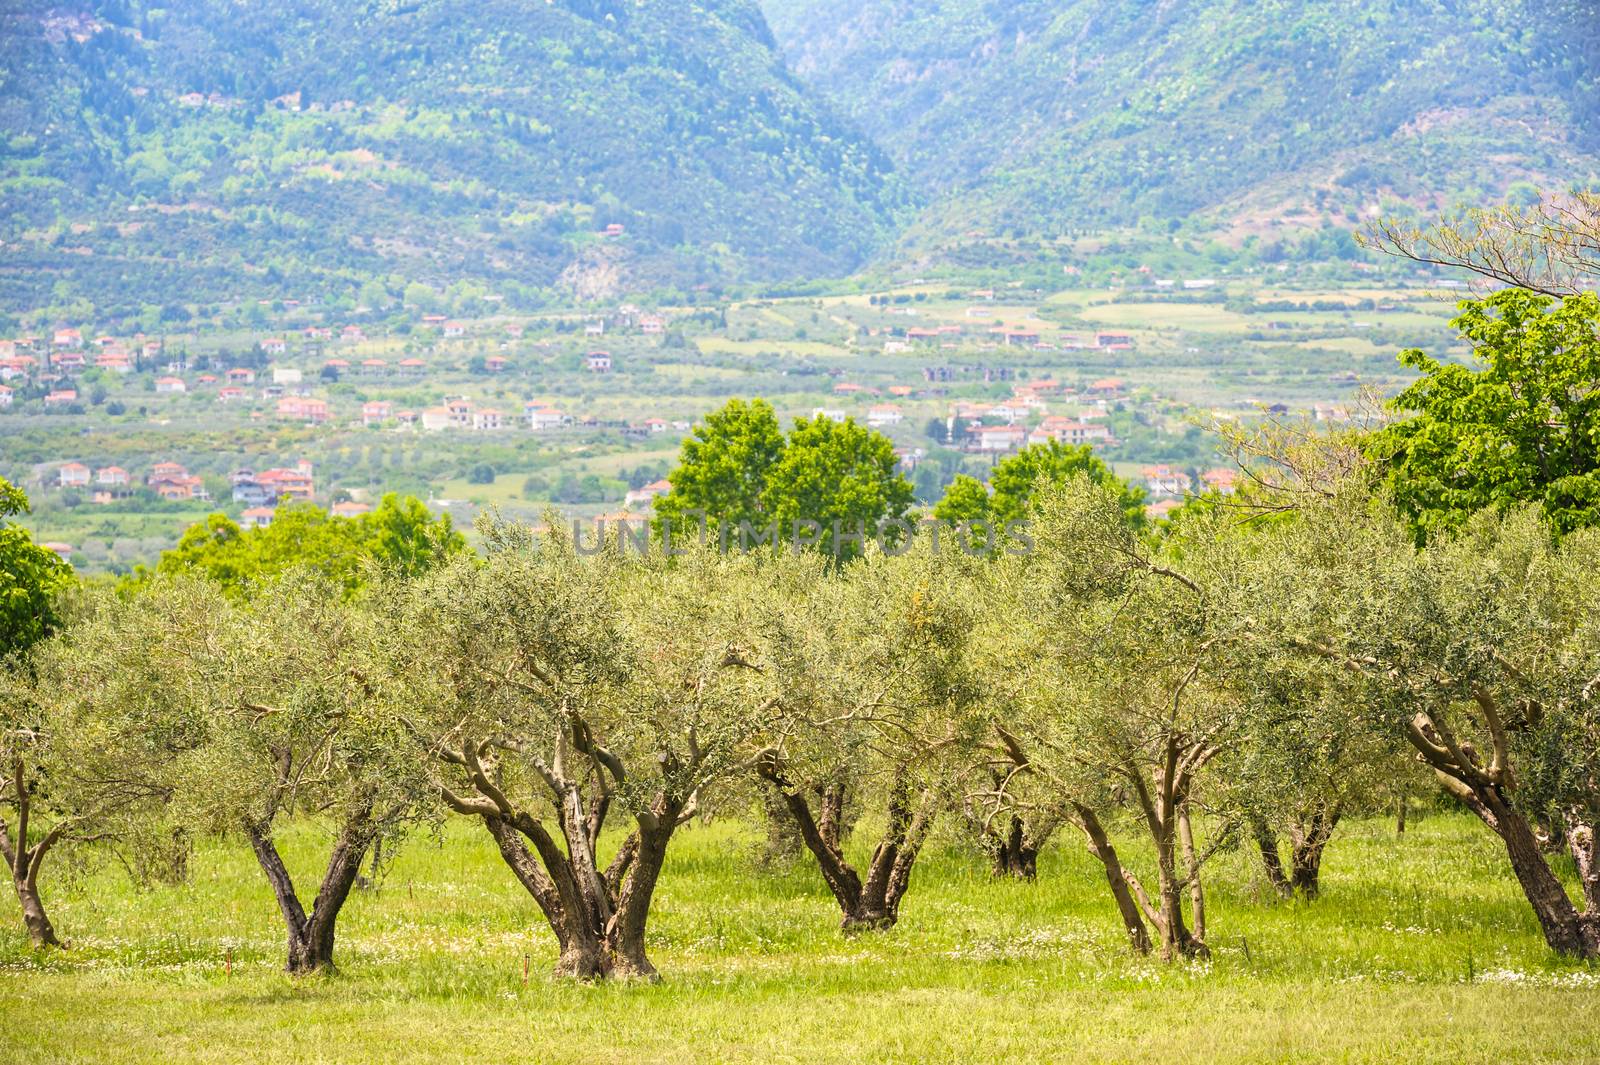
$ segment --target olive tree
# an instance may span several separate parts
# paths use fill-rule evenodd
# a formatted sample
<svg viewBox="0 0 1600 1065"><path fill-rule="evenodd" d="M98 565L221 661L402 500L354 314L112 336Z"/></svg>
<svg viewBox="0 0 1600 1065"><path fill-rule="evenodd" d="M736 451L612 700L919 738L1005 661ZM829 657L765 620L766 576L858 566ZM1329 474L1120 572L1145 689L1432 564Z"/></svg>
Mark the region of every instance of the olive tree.
<svg viewBox="0 0 1600 1065"><path fill-rule="evenodd" d="M1244 715L1237 743L1224 754L1214 776L1217 802L1244 822L1261 859L1261 867L1269 885L1279 896L1315 899L1320 895L1323 856L1340 823L1347 817L1371 813L1383 803L1395 782L1407 780L1410 768L1400 754L1398 739L1372 725L1359 686L1326 661L1299 653L1267 639L1230 678L1241 699Z"/></svg>
<svg viewBox="0 0 1600 1065"><path fill-rule="evenodd" d="M200 828L243 833L274 896L287 932L287 971L300 975L333 968L337 921L370 848L384 835L398 834L417 813L423 782L410 736L402 726L383 676L384 647L398 636L380 623L377 611L345 600L343 585L302 570L256 583L247 599L236 598L216 584L192 582L183 610L160 610L158 639L147 649L166 697L180 704L204 728L204 738L176 766L184 783L178 800ZM329 843L315 897L304 899L279 846L278 830L295 819L322 827Z"/></svg>
<svg viewBox="0 0 1600 1065"><path fill-rule="evenodd" d="M1001 736L1015 770L1007 781L1035 775L1047 782L1052 804L1084 833L1091 851L1102 864L1132 946L1142 952L1157 944L1164 957L1205 954L1205 902L1200 870L1207 859L1233 838L1227 823L1202 848L1195 825L1203 770L1236 738L1241 716L1238 698L1224 682L1240 625L1232 607L1233 539L1216 517L1197 520L1183 542L1152 546L1136 536L1115 493L1080 476L1046 492L1040 500L1033 535L1039 549L1033 556L1008 566L1006 627L995 636L1014 650L1001 672L1026 679L1014 720L1001 722ZM1154 880L1148 884L1121 859L1111 833L1119 819L1143 832L1155 854ZM987 797L996 808L1019 799L1010 782Z"/></svg>
<svg viewBox="0 0 1600 1065"><path fill-rule="evenodd" d="M0 852L9 867L29 938L36 948L62 945L45 908L39 880L48 857L80 869L98 858L114 856L137 878L175 879L183 873L189 835L172 820L171 801L178 783L171 771L172 762L200 741L200 732L164 698L147 652L159 638L158 613L144 604L99 595L76 606L72 624L35 647L14 669L0 670L0 802L15 811L15 828L0 818ZM161 588L162 609L182 609L188 594L182 589Z"/></svg>
<svg viewBox="0 0 1600 1065"><path fill-rule="evenodd" d="M836 571L818 564L783 592L789 604L777 616L770 655L779 680L779 713L757 766L758 774L777 791L840 908L845 932L884 929L894 926L917 859L940 812L956 802L983 724L979 677L970 652L976 624L976 563L955 552L938 553L925 543L895 557L874 551ZM846 856L841 830L850 793L863 805L874 795L883 807L881 834L864 868L858 870Z"/></svg>
<svg viewBox="0 0 1600 1065"><path fill-rule="evenodd" d="M451 811L480 820L517 879L535 900L559 943L558 974L582 979L655 976L644 935L655 889L673 834L694 816L710 787L748 767L747 740L769 705L766 675L753 642L750 609L759 597L751 559L702 551L679 557L625 557L616 547L585 559L559 531L539 541L525 525L485 523L486 559L455 561L414 587L399 623L411 642L397 670L412 703L412 727L429 752L438 793ZM602 835L613 809L627 817L624 836L604 861Z"/></svg>
<svg viewBox="0 0 1600 1065"><path fill-rule="evenodd" d="M1459 532L1416 550L1397 515L1379 503L1357 501L1308 509L1282 547L1281 580L1294 591L1262 618L1288 645L1342 667L1361 682L1361 696L1379 724L1407 743L1447 790L1501 839L1511 867L1552 949L1585 958L1600 955L1600 868L1595 847L1595 827L1600 818L1600 703L1600 591L1592 577L1600 563L1600 534L1587 528L1558 539L1545 518L1534 508L1507 515L1480 512ZM1583 908L1576 906L1546 854L1549 846L1568 847L1576 864Z"/></svg>

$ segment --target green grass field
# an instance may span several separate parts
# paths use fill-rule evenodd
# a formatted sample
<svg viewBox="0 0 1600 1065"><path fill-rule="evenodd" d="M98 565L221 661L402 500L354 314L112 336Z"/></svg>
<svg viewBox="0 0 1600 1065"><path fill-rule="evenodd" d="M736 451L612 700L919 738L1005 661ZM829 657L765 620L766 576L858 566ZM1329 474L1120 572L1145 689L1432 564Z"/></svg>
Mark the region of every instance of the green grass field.
<svg viewBox="0 0 1600 1065"><path fill-rule="evenodd" d="M1036 885L991 881L981 858L953 840L933 850L918 870L895 931L846 941L836 930L837 912L809 865L768 873L754 864L755 832L726 822L692 830L676 841L651 922L651 953L664 978L655 985L572 986L549 979L555 943L481 831L462 821L418 837L400 854L380 891L355 894L341 919L338 975L296 981L280 973L281 931L270 896L244 845L225 842L202 847L186 886L135 892L111 869L47 894L71 951L39 959L28 951L11 912L0 950L0 1061L33 1062L1058 1062L1524 1062L1600 1060L1600 969L1562 962L1547 952L1491 837L1468 818L1437 815L1415 823L1402 841L1381 821L1342 828L1327 856L1324 899L1312 904L1270 902L1244 852L1219 857L1210 882L1212 960L1168 965L1128 954L1100 876L1076 838L1064 837L1046 853ZM317 879L314 833L305 825L290 839L291 862L304 889Z"/></svg>

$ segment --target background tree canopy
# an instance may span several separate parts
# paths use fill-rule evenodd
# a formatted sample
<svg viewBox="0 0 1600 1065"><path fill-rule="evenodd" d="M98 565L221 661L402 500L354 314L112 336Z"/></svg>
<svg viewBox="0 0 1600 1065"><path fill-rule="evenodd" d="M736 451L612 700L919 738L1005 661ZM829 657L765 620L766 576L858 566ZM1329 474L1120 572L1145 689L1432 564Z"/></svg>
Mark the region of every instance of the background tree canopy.
<svg viewBox="0 0 1600 1065"><path fill-rule="evenodd" d="M1415 349L1403 353L1400 361L1424 375L1392 401L1393 409L1410 415L1377 433L1368 448L1380 462L1385 483L1419 537L1462 526L1470 515L1487 507L1505 511L1526 503L1537 503L1558 531L1594 525L1600 517L1600 299L1591 293L1557 301L1511 288L1479 301L1464 301L1456 325L1473 346L1477 367L1441 362Z"/></svg>
<svg viewBox="0 0 1600 1065"><path fill-rule="evenodd" d="M28 531L7 518L29 511L29 502L21 489L0 477L0 663L46 636L59 621L53 599L71 583L72 569L52 551L34 543Z"/></svg>

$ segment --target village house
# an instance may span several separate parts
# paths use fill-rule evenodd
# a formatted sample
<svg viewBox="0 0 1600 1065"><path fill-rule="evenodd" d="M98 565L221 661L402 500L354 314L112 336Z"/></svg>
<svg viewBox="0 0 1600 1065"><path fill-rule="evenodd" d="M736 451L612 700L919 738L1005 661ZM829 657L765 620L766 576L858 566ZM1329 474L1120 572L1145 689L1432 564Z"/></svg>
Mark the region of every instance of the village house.
<svg viewBox="0 0 1600 1065"><path fill-rule="evenodd" d="M272 383L279 386L292 386L301 384L303 380L303 373L298 367L272 367Z"/></svg>
<svg viewBox="0 0 1600 1065"><path fill-rule="evenodd" d="M591 373L610 373L613 367L611 353L602 351L592 351L585 356L586 367Z"/></svg>
<svg viewBox="0 0 1600 1065"><path fill-rule="evenodd" d="M1027 436L1026 428L1018 425L1006 425L1002 426L980 426L974 433L977 449L986 452L1005 452L1021 447Z"/></svg>
<svg viewBox="0 0 1600 1065"><path fill-rule="evenodd" d="M425 327L434 328L440 328L444 326L448 319L445 315L435 314L428 314L423 316L422 323Z"/></svg>
<svg viewBox="0 0 1600 1065"><path fill-rule="evenodd" d="M82 346L83 340L81 331L74 328L64 328L54 331L52 345L59 348L76 348Z"/></svg>
<svg viewBox="0 0 1600 1065"><path fill-rule="evenodd" d="M1236 490L1239 475L1236 469L1218 468L1204 472L1201 476L1201 480L1204 490L1226 496L1232 495Z"/></svg>
<svg viewBox="0 0 1600 1065"><path fill-rule="evenodd" d="M8 386L0 385L0 407L8 407L12 405L14 394L13 389Z"/></svg>
<svg viewBox="0 0 1600 1065"><path fill-rule="evenodd" d="M443 336L447 338L459 338L465 336L466 332L466 328L464 324L458 321L449 321L443 324Z"/></svg>
<svg viewBox="0 0 1600 1065"><path fill-rule="evenodd" d="M329 404L323 400L297 396L279 399L276 406L276 415L279 420L300 421L313 425L326 423L330 417Z"/></svg>
<svg viewBox="0 0 1600 1065"><path fill-rule="evenodd" d="M1043 419L1040 424L1029 436L1029 443L1041 443L1053 441L1066 445L1076 446L1086 444L1108 444L1112 442L1112 434L1106 425L1054 416Z"/></svg>
<svg viewBox="0 0 1600 1065"><path fill-rule="evenodd" d="M359 365L360 372L364 374L382 374L387 372L387 364L384 360L375 358L363 360Z"/></svg>
<svg viewBox="0 0 1600 1065"><path fill-rule="evenodd" d="M485 368L488 373L498 374L504 372L508 365L508 361L504 356L491 356L485 360Z"/></svg>
<svg viewBox="0 0 1600 1065"><path fill-rule="evenodd" d="M331 370L337 375L341 375L350 368L350 363L346 360L335 358L324 361L324 372Z"/></svg>
<svg viewBox="0 0 1600 1065"><path fill-rule="evenodd" d="M849 419L846 412L841 409L816 407L812 410L812 419L824 419L838 423L843 423Z"/></svg>
<svg viewBox="0 0 1600 1065"><path fill-rule="evenodd" d="M639 320L639 328L644 335L651 336L664 334L666 329L666 319L656 315L644 315Z"/></svg>
<svg viewBox="0 0 1600 1065"><path fill-rule="evenodd" d="M1091 396L1101 398L1109 398L1118 397L1124 394L1126 387L1126 382L1119 378L1107 378L1093 381L1087 386L1087 391Z"/></svg>
<svg viewBox="0 0 1600 1065"><path fill-rule="evenodd" d="M183 394L187 392L187 388L182 378L170 377L161 377L155 383L155 391L159 394Z"/></svg>
<svg viewBox="0 0 1600 1065"><path fill-rule="evenodd" d="M95 474L96 485L112 488L129 486L131 482L130 475L126 469L116 466L109 466L98 469Z"/></svg>
<svg viewBox="0 0 1600 1065"><path fill-rule="evenodd" d="M1103 332L1097 334L1095 342L1097 348L1110 351L1122 351L1133 350L1133 339L1130 334L1120 333Z"/></svg>
<svg viewBox="0 0 1600 1065"><path fill-rule="evenodd" d="M265 528L271 525L275 513L274 508L266 506L256 506L245 509L242 515L242 524L244 528L249 529Z"/></svg>
<svg viewBox="0 0 1600 1065"><path fill-rule="evenodd" d="M233 475L232 486L232 498L235 503L242 503L249 507L261 506L276 501L267 487L256 480L254 472L247 470L240 470Z"/></svg>
<svg viewBox="0 0 1600 1065"><path fill-rule="evenodd" d="M642 507L647 509L653 506L654 499L671 491L671 483L663 479L648 484L640 488L629 491L625 496L624 507L629 508L636 506Z"/></svg>
<svg viewBox="0 0 1600 1065"><path fill-rule="evenodd" d="M57 482L59 487L64 488L86 487L90 482L91 472L89 467L81 463L75 462L68 462L57 469Z"/></svg>
<svg viewBox="0 0 1600 1065"><path fill-rule="evenodd" d="M341 339L347 342L360 342L366 339L365 333L359 326L353 325L346 325L341 331Z"/></svg>
<svg viewBox="0 0 1600 1065"><path fill-rule="evenodd" d="M664 433L670 428L669 423L664 419L654 417L645 420L642 424L649 434L653 435L657 434Z"/></svg>
<svg viewBox="0 0 1600 1065"><path fill-rule="evenodd" d="M525 405L525 417L533 431L540 432L558 430L568 423L568 418L558 409L541 403L531 402Z"/></svg>
<svg viewBox="0 0 1600 1065"><path fill-rule="evenodd" d="M988 407L983 413L984 417L1004 420L1008 422L1018 421L1026 417L1028 413L1028 409L1025 405L1018 403L1001 402Z"/></svg>
<svg viewBox="0 0 1600 1065"><path fill-rule="evenodd" d="M878 404L869 408L867 416L867 424L874 428L884 428L900 424L903 420L903 413L897 405L891 404Z"/></svg>
<svg viewBox="0 0 1600 1065"><path fill-rule="evenodd" d="M146 483L152 485L161 479L173 479L187 477L189 472L183 465L173 462L161 462L153 465L146 477Z"/></svg>
<svg viewBox="0 0 1600 1065"><path fill-rule="evenodd" d="M254 384L257 375L253 369L245 367L235 367L227 370L225 376L228 382L236 384L247 385Z"/></svg>
<svg viewBox="0 0 1600 1065"><path fill-rule="evenodd" d="M170 500L209 499L209 494L200 478L192 475L183 465L173 462L162 462L153 465L146 477L146 485L160 497Z"/></svg>
<svg viewBox="0 0 1600 1065"><path fill-rule="evenodd" d="M330 510L333 517L347 519L353 519L369 513L372 509L370 505L350 500L334 503Z"/></svg>
<svg viewBox="0 0 1600 1065"><path fill-rule="evenodd" d="M294 468L276 468L265 471L256 476L255 480L269 491L269 498L276 500L287 497L293 500L310 502L314 495L313 467L308 461L300 460Z"/></svg>
<svg viewBox="0 0 1600 1065"><path fill-rule="evenodd" d="M1141 471L1148 490L1153 497L1175 496L1180 497L1189 491L1191 484L1189 476L1185 473L1164 465L1145 466Z"/></svg>
<svg viewBox="0 0 1600 1065"><path fill-rule="evenodd" d="M74 375L82 372L86 367L86 356L81 352L60 352L51 358L52 368L63 374Z"/></svg>
<svg viewBox="0 0 1600 1065"><path fill-rule="evenodd" d="M472 412L472 428L476 431L498 431L504 427L502 412L496 409L482 409Z"/></svg>
<svg viewBox="0 0 1600 1065"><path fill-rule="evenodd" d="M401 360L398 364L399 371L406 376L419 377L424 375L426 370L426 362L420 358L413 357Z"/></svg>
<svg viewBox="0 0 1600 1065"><path fill-rule="evenodd" d="M422 411L420 419L421 428L425 431L441 431L451 427L451 415L449 409L445 407L432 407Z"/></svg>
<svg viewBox="0 0 1600 1065"><path fill-rule="evenodd" d="M262 351L268 355L284 355L287 351L287 345L284 339L274 337L263 340L260 345Z"/></svg>
<svg viewBox="0 0 1600 1065"><path fill-rule="evenodd" d="M230 403L246 399L248 394L245 389L238 387L230 386L226 386L218 390L217 396L218 402L225 403Z"/></svg>
<svg viewBox="0 0 1600 1065"><path fill-rule="evenodd" d="M473 427L473 409L470 403L464 399L455 399L446 402L449 424L451 428L465 429Z"/></svg>
<svg viewBox="0 0 1600 1065"><path fill-rule="evenodd" d="M362 420L363 426L369 428L384 423L392 417L392 406L389 402L381 401L370 401L363 404L362 411Z"/></svg>
<svg viewBox="0 0 1600 1065"><path fill-rule="evenodd" d="M1148 504L1145 508L1145 512L1147 519L1153 522L1163 521L1169 518L1173 512L1183 505L1181 500L1173 498L1166 498Z"/></svg>
<svg viewBox="0 0 1600 1065"><path fill-rule="evenodd" d="M44 398L43 402L46 407L67 406L75 403L79 400L76 389L61 389L49 392Z"/></svg>

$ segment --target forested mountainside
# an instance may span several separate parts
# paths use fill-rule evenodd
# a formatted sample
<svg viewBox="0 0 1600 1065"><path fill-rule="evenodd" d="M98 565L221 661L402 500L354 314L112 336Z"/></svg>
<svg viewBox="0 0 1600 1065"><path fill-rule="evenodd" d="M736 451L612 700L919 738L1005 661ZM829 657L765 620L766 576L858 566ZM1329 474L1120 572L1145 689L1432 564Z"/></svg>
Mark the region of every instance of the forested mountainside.
<svg viewBox="0 0 1600 1065"><path fill-rule="evenodd" d="M12 2L0 14L0 130L0 261L5 305L26 304L63 286L99 300L217 299L236 291L285 296L370 284L476 282L489 289L559 285L599 294L618 284L699 283L849 271L876 247L902 198L879 151L810 101L787 73L755 0L700 0L694 5L598 0L91 0L62 4Z"/></svg>
<svg viewBox="0 0 1600 1065"><path fill-rule="evenodd" d="M1600 138L1600 23L1591 0L772 0L705 0L692 4L622 0L83 0L61 4L11 0L0 20L0 306L123 309L246 298L340 298L380 306L416 284L453 289L451 305L491 292L518 302L838 274L972 233L1050 237L1080 228L1132 226L1244 237L1282 224L1354 226L1374 211L1408 204L1427 210L1595 181Z"/></svg>
<svg viewBox="0 0 1600 1065"><path fill-rule="evenodd" d="M884 146L933 205L925 219L933 231L991 227L1035 234L1077 225L1188 218L1201 211L1223 229L1309 213L1341 201L1359 210L1387 199L1428 207L1503 196L1521 181L1561 185L1594 180L1600 136L1600 19L1592 0L767 0L767 15L797 74Z"/></svg>

